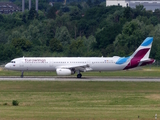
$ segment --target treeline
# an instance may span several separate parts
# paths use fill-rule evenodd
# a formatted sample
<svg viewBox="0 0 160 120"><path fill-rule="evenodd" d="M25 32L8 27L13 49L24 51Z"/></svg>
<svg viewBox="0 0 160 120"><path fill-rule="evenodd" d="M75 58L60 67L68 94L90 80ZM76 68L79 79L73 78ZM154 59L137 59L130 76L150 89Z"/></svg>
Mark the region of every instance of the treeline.
<svg viewBox="0 0 160 120"><path fill-rule="evenodd" d="M147 36L154 36L153 48L152 46L151 57L152 57L158 60L160 59L160 10L150 11L146 11L142 5L136 6L135 10L129 7L125 8L118 6L105 7L105 3L102 3L97 0L94 1L88 0L85 2L72 3L65 5L62 3L55 3L53 7L48 5L48 3L44 2L40 3L42 7L37 13L33 7L30 11L26 10L24 13L20 12L13 13L8 15L0 14L0 61L7 61L12 59L16 57L29 56L68 56L72 57L91 56L125 56L129 55L135 51L135 50Z"/></svg>

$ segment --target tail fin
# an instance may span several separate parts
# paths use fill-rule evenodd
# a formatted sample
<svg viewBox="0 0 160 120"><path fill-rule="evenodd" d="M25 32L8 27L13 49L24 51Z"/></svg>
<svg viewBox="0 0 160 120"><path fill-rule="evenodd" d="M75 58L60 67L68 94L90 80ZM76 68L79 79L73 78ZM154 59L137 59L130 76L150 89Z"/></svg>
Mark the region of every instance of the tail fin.
<svg viewBox="0 0 160 120"><path fill-rule="evenodd" d="M152 48L153 37L147 37L143 42L131 56L131 58L135 58L133 57L143 59L148 59L150 54L151 46Z"/></svg>
<svg viewBox="0 0 160 120"><path fill-rule="evenodd" d="M135 68L133 67L142 66L147 64L151 64L156 61L154 59L150 59L149 57L152 45L153 39L153 37L147 37L143 42L137 49L130 57L130 61L129 64L123 69Z"/></svg>

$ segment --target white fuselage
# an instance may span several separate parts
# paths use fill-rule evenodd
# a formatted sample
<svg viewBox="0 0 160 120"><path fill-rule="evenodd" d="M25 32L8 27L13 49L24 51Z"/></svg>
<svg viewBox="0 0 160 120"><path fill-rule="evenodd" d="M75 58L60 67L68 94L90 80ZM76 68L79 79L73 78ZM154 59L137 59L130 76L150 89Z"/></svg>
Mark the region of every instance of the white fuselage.
<svg viewBox="0 0 160 120"><path fill-rule="evenodd" d="M127 61L125 64L120 65L114 63L120 58L118 57L47 57L49 58L43 57L27 57L23 58L17 58L11 61L14 61L9 63L5 66L8 69L12 70L23 71L54 71L58 68L69 68L73 66L74 68L78 68L75 66L82 66L82 69L84 65L87 65L87 67L85 67L84 71L80 71L82 72L87 71L92 71L90 70L97 71L110 71L119 70L123 70L128 63Z"/></svg>

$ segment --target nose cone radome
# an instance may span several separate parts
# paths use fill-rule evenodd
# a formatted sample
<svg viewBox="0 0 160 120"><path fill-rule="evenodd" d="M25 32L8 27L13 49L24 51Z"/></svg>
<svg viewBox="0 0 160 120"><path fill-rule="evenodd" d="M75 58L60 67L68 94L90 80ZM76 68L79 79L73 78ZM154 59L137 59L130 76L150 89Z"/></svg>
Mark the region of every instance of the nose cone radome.
<svg viewBox="0 0 160 120"><path fill-rule="evenodd" d="M7 69L11 68L10 67L9 63L5 65L5 68Z"/></svg>

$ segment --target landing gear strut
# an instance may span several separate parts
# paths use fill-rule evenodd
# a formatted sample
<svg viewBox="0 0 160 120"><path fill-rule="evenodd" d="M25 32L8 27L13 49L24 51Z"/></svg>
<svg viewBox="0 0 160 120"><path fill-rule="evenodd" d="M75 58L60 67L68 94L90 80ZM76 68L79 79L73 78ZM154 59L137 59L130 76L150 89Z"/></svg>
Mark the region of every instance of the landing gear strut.
<svg viewBox="0 0 160 120"><path fill-rule="evenodd" d="M23 75L24 71L22 71L21 78L23 78Z"/></svg>
<svg viewBox="0 0 160 120"><path fill-rule="evenodd" d="M77 73L77 78L81 78L82 76L82 74L80 72L78 75Z"/></svg>

